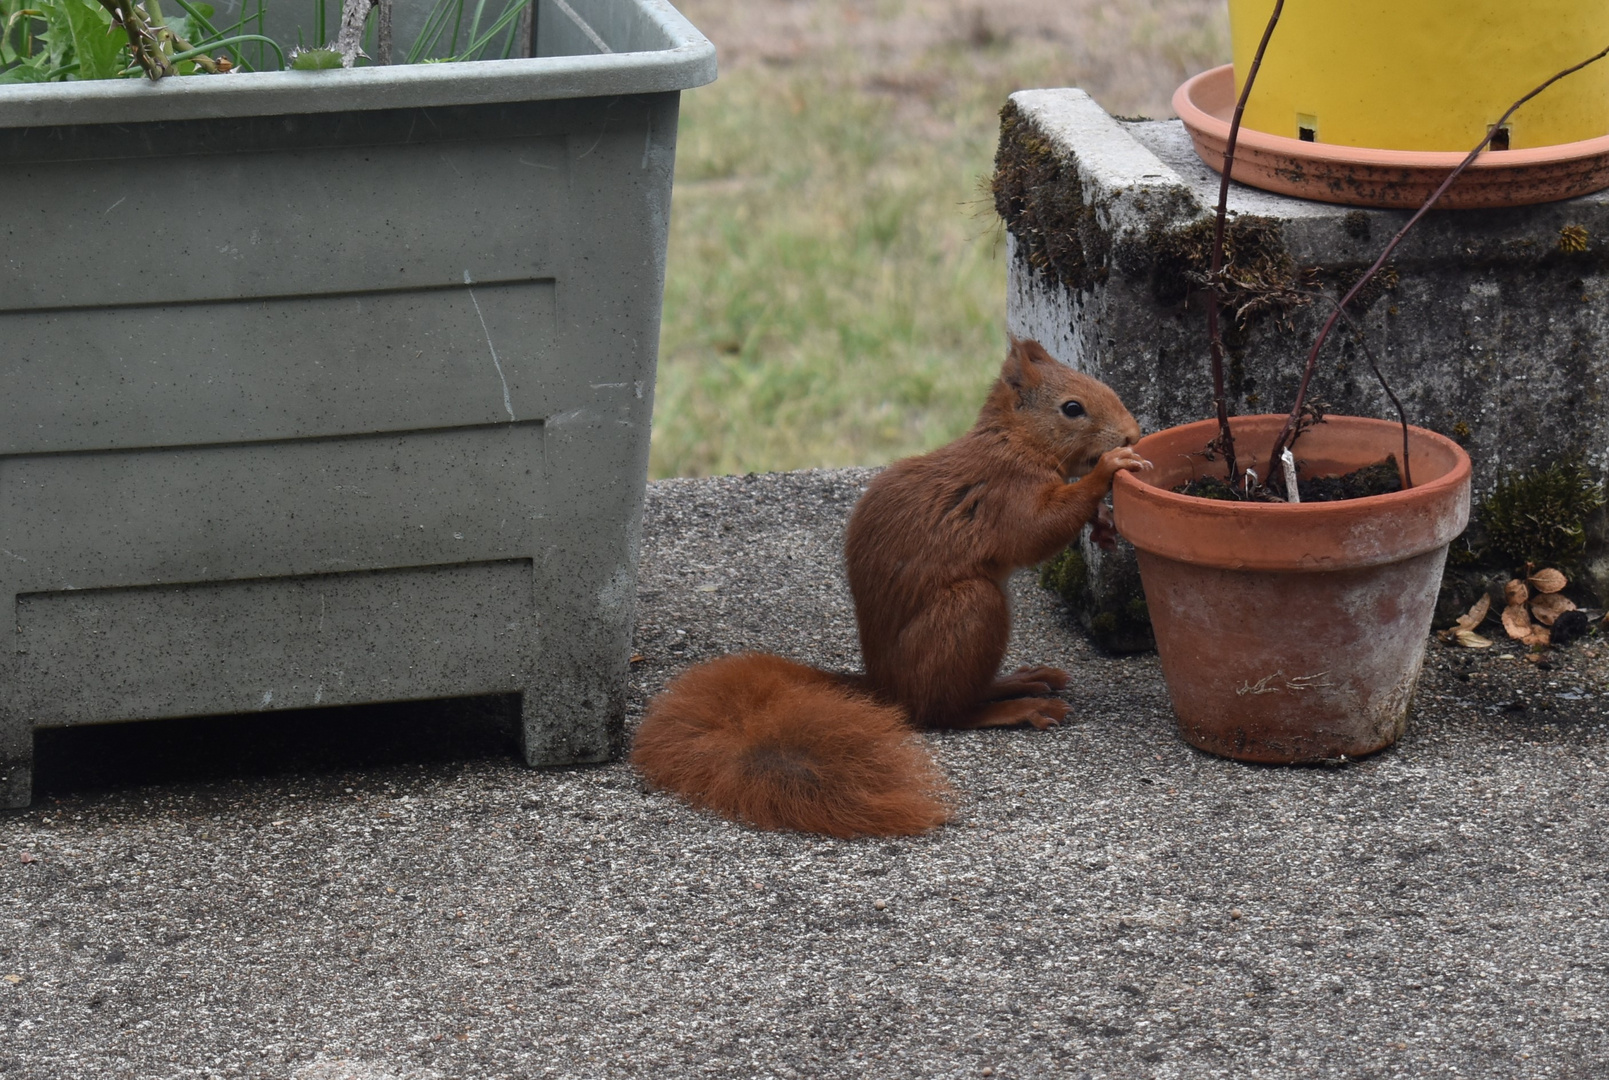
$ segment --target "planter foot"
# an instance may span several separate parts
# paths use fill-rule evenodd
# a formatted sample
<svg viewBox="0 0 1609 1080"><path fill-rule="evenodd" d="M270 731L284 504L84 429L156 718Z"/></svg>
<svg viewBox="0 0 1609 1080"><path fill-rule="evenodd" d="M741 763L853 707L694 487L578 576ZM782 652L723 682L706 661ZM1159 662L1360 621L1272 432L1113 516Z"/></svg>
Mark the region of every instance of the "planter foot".
<svg viewBox="0 0 1609 1080"><path fill-rule="evenodd" d="M0 752L0 810L25 808L30 805L32 796L32 734L30 730L24 735L25 746L20 750L15 747L6 747L7 752Z"/></svg>
<svg viewBox="0 0 1609 1080"><path fill-rule="evenodd" d="M601 763L613 757L610 731L620 729L621 723L611 723L609 708L593 708L595 702L583 698L577 700L575 707L557 708L564 695L551 695L527 691L521 695L520 750L525 763L534 768ZM613 713L623 717L622 709Z"/></svg>

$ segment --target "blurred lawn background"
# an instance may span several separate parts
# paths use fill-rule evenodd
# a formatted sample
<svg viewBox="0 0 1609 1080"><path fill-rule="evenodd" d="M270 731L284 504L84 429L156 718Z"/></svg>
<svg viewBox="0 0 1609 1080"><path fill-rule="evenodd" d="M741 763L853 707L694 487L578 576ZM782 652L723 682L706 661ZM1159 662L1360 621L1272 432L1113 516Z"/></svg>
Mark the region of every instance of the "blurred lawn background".
<svg viewBox="0 0 1609 1080"><path fill-rule="evenodd" d="M656 478L881 463L941 444L968 428L1004 352L1004 236L987 193L1000 107L1017 88L1080 86L1114 114L1168 117L1171 92L1186 76L1229 59L1225 0L672 0L718 46L721 79L683 94L651 467Z"/></svg>

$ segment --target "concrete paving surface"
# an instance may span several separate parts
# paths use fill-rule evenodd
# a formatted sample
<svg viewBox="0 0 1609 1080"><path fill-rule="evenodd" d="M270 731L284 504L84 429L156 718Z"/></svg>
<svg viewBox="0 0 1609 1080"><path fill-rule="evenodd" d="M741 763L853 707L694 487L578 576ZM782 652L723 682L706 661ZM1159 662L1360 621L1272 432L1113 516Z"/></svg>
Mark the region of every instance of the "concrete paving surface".
<svg viewBox="0 0 1609 1080"><path fill-rule="evenodd" d="M943 734L927 739L960 794L956 823L922 839L844 842L738 828L646 791L624 764L535 773L516 763L507 703L436 705L88 728L42 736L35 806L0 818L0 1077L10 1080L201 1077L373 1080L527 1077L1601 1077L1609 1074L1605 829L1609 743L1603 695L1609 664L1591 640L1558 653L1548 668L1432 643L1411 732L1396 749L1331 770L1253 767L1204 756L1176 738L1155 659L1097 656L1025 574L1017 579L1018 631L1011 659L1068 666L1073 720L1058 730ZM642 563L632 722L648 696L689 663L732 650L760 647L827 666L857 663L852 614L837 560L842 521L870 473L856 470L656 483L651 492Z"/></svg>

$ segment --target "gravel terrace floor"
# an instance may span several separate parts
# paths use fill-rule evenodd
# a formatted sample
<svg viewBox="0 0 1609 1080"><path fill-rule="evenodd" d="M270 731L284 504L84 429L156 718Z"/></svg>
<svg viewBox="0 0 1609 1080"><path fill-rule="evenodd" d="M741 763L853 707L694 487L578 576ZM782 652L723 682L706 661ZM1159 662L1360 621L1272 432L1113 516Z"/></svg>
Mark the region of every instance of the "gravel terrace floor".
<svg viewBox="0 0 1609 1080"><path fill-rule="evenodd" d="M961 796L957 822L922 839L840 842L737 828L647 792L624 764L534 773L514 762L508 709L464 703L82 729L42 735L35 807L0 817L0 1078L251 1077L326 1080L528 1077L1600 1077L1608 1075L1609 937L1604 923L1608 660L1577 644L1549 669L1432 643L1411 732L1396 749L1335 770L1251 767L1202 755L1176 738L1155 659L1098 656L1023 574L1013 657L1068 666L1073 720L1059 729L930 735L929 742ZM870 472L853 470L659 482L650 489L630 713L687 664L731 650L760 647L831 667L857 663L851 610L837 561L842 522Z"/></svg>

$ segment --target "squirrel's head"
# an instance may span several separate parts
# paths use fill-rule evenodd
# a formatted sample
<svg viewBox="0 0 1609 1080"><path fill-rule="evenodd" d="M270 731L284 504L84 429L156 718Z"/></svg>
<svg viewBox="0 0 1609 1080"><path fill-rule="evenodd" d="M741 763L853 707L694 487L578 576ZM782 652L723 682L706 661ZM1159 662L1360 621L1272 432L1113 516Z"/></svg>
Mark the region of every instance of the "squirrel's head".
<svg viewBox="0 0 1609 1080"><path fill-rule="evenodd" d="M1106 384L1057 362L1038 342L1013 337L999 378L984 411L1057 459L1061 473L1070 480L1088 474L1106 451L1137 442L1141 429L1115 393Z"/></svg>

